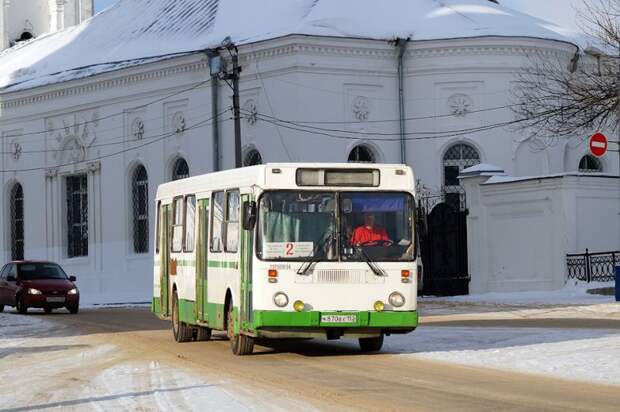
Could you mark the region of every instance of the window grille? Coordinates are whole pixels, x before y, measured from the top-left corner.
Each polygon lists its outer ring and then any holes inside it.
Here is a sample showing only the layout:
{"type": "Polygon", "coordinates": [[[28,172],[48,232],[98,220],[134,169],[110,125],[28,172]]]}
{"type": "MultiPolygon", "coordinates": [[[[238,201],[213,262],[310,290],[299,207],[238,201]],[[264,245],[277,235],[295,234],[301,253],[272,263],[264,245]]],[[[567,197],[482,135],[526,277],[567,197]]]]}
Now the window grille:
{"type": "Polygon", "coordinates": [[[262,157],[259,151],[255,149],[252,149],[247,152],[244,158],[243,164],[244,166],[248,166],[261,165],[263,162],[262,157]]]}
{"type": "Polygon", "coordinates": [[[469,167],[474,166],[480,163],[480,156],[476,149],[467,144],[461,143],[451,146],[443,157],[444,177],[444,186],[448,187],[453,186],[460,186],[458,178],[461,171],[469,167]]]}
{"type": "Polygon", "coordinates": [[[148,184],[148,177],[146,169],[143,165],[139,165],[134,171],[132,179],[133,235],[134,253],[147,253],[149,248],[149,207],[148,184]]]}
{"type": "Polygon", "coordinates": [[[69,258],[88,255],[88,200],[87,174],[68,176],[66,180],[67,223],[67,234],[68,238],[67,247],[67,254],[69,258]]]}
{"type": "Polygon", "coordinates": [[[353,148],[349,154],[348,158],[348,162],[353,163],[375,163],[376,161],[375,155],[371,149],[363,145],[358,145],[353,148]]]}
{"type": "Polygon", "coordinates": [[[10,205],[11,253],[12,260],[24,260],[24,208],[23,203],[24,199],[22,186],[17,182],[13,187],[10,193],[10,205]]]}
{"type": "Polygon", "coordinates": [[[187,163],[184,158],[180,158],[175,161],[173,168],[172,179],[173,181],[186,178],[190,176],[189,172],[189,168],[187,163]]]}
{"type": "Polygon", "coordinates": [[[586,173],[595,173],[602,172],[602,166],[600,160],[595,157],[591,155],[587,154],[580,159],[579,166],[579,172],[586,173]]]}

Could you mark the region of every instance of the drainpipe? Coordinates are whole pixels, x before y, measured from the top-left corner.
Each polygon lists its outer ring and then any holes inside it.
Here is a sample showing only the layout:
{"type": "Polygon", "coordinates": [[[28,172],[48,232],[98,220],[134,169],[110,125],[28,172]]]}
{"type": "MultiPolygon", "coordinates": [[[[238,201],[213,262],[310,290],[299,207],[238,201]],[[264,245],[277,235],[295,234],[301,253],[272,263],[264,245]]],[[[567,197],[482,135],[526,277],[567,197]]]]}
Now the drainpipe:
{"type": "Polygon", "coordinates": [[[404,94],[404,57],[409,39],[398,38],[396,44],[399,50],[398,55],[398,72],[399,94],[399,109],[400,131],[400,139],[401,161],[402,165],[407,163],[406,154],[406,130],[405,117],[404,94]]]}
{"type": "Polygon", "coordinates": [[[213,171],[220,171],[220,166],[219,121],[218,117],[219,109],[219,76],[221,69],[221,59],[218,50],[206,50],[207,56],[208,56],[211,76],[211,96],[212,118],[213,153],[213,171]]]}

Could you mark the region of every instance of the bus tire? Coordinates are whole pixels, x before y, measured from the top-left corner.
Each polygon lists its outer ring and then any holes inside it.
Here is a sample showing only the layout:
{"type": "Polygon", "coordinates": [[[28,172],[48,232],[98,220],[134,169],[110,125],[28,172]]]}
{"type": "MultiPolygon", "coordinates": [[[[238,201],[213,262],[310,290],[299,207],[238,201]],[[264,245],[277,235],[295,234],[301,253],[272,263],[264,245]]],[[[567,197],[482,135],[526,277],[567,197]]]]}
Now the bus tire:
{"type": "Polygon", "coordinates": [[[193,334],[193,328],[181,321],[180,318],[178,300],[177,292],[174,291],[172,304],[173,308],[172,313],[172,325],[173,333],[174,337],[177,342],[188,342],[192,340],[193,334]]]}
{"type": "Polygon", "coordinates": [[[230,340],[231,345],[231,349],[234,354],[240,356],[248,355],[252,353],[254,345],[254,340],[252,337],[240,334],[234,334],[234,316],[233,303],[231,299],[228,304],[227,317],[227,334],[230,340]]]}
{"type": "Polygon", "coordinates": [[[196,330],[195,340],[198,341],[207,341],[211,339],[212,331],[210,328],[202,327],[197,327],[196,330]]]}
{"type": "Polygon", "coordinates": [[[363,352],[373,352],[380,351],[382,347],[384,339],[384,335],[382,333],[379,337],[365,338],[359,338],[359,343],[360,347],[363,352]]]}

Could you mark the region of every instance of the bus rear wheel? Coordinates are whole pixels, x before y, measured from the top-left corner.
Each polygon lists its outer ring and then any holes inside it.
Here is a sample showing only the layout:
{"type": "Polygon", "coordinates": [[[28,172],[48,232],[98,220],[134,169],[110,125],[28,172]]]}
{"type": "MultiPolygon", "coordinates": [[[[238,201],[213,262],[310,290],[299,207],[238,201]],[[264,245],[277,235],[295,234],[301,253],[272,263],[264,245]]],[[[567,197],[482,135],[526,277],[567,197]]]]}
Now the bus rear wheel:
{"type": "Polygon", "coordinates": [[[180,320],[178,300],[177,292],[175,291],[173,295],[172,325],[173,333],[174,337],[177,342],[188,342],[192,340],[193,336],[193,328],[181,321],[180,320]]]}
{"type": "Polygon", "coordinates": [[[363,352],[373,352],[380,351],[382,347],[384,339],[384,335],[382,333],[380,336],[369,338],[359,338],[359,343],[360,347],[363,352]]]}
{"type": "Polygon", "coordinates": [[[207,341],[211,339],[212,331],[210,328],[202,327],[197,327],[196,329],[195,340],[198,341],[207,341]]]}
{"type": "Polygon", "coordinates": [[[254,340],[252,337],[240,334],[234,334],[234,315],[232,299],[229,303],[227,313],[227,335],[230,340],[232,353],[236,355],[242,356],[252,354],[254,345],[254,340]]]}

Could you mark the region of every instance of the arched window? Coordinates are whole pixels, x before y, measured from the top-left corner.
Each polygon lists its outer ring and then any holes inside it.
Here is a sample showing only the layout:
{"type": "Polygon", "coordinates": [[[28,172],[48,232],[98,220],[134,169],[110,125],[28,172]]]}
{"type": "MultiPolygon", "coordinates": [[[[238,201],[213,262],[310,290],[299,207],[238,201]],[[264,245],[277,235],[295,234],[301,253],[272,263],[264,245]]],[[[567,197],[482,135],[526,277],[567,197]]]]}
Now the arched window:
{"type": "Polygon", "coordinates": [[[353,148],[349,154],[348,158],[348,162],[355,163],[376,163],[376,158],[373,152],[369,147],[362,145],[358,145],[353,148]]]}
{"type": "Polygon", "coordinates": [[[462,170],[478,164],[480,163],[480,156],[477,150],[470,145],[463,143],[459,143],[450,147],[446,152],[443,158],[444,184],[444,187],[448,188],[460,185],[458,178],[459,175],[462,170]]]}
{"type": "Polygon", "coordinates": [[[172,173],[172,181],[182,179],[189,177],[189,168],[187,163],[184,158],[180,158],[175,161],[175,162],[173,166],[172,173]]]}
{"type": "Polygon", "coordinates": [[[32,33],[28,31],[24,31],[21,35],[18,41],[24,41],[29,40],[34,38],[33,34],[32,33]]]}
{"type": "Polygon", "coordinates": [[[148,177],[146,169],[143,165],[139,165],[134,170],[132,178],[133,221],[133,244],[135,253],[147,253],[149,248],[149,210],[148,187],[148,177]]]}
{"type": "Polygon", "coordinates": [[[24,204],[23,206],[24,199],[23,190],[21,184],[16,183],[11,190],[10,195],[10,227],[11,256],[12,260],[24,260],[24,204]]]}
{"type": "Polygon", "coordinates": [[[259,151],[255,149],[250,149],[245,155],[243,161],[243,166],[250,166],[259,165],[263,163],[262,157],[259,151]]]}
{"type": "Polygon", "coordinates": [[[602,165],[599,159],[589,154],[582,157],[579,163],[579,172],[586,173],[595,173],[603,171],[602,165]]]}

